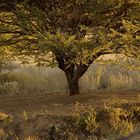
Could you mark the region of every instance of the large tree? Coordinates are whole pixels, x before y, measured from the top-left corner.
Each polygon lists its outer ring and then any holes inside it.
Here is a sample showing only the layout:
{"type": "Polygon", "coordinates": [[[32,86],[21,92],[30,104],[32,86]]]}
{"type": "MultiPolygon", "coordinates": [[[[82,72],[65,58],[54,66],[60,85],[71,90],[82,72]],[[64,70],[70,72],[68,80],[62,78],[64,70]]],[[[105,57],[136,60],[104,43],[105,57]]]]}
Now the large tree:
{"type": "Polygon", "coordinates": [[[140,48],[139,50],[140,42],[140,15],[139,17],[140,9],[140,4],[139,0],[70,0],[15,0],[11,1],[7,0],[1,0],[0,5],[0,44],[1,48],[8,47],[9,51],[12,55],[27,58],[34,60],[37,64],[41,65],[50,64],[56,64],[65,73],[68,83],[70,95],[79,94],[79,80],[83,74],[87,71],[88,67],[99,57],[104,54],[117,53],[122,53],[130,57],[138,58],[140,53],[140,48]]]}

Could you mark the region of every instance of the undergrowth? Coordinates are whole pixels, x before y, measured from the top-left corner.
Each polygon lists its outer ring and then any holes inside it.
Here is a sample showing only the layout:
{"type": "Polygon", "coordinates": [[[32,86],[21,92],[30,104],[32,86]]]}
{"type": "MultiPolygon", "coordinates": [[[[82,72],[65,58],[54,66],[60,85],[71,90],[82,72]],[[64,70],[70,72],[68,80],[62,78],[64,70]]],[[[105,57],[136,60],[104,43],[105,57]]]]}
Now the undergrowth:
{"type": "Polygon", "coordinates": [[[1,112],[0,115],[0,140],[22,140],[20,139],[27,140],[81,140],[114,140],[119,139],[119,138],[128,136],[136,130],[136,129],[140,124],[140,108],[139,104],[132,105],[128,104],[106,104],[101,108],[103,109],[95,109],[94,107],[90,106],[86,106],[79,103],[76,103],[72,116],[66,116],[61,118],[57,118],[41,114],[39,116],[33,117],[26,113],[25,112],[23,113],[25,118],[23,118],[20,125],[18,126],[15,124],[13,127],[16,127],[11,129],[10,124],[16,122],[12,116],[1,112]],[[19,127],[21,133],[20,135],[14,131],[18,127],[19,127]],[[52,122],[48,121],[49,120],[53,121],[52,122]],[[53,125],[50,125],[51,122],[53,125]],[[40,121],[42,120],[43,122],[40,121]]]}
{"type": "Polygon", "coordinates": [[[78,103],[77,103],[75,107],[73,123],[74,123],[74,127],[75,127],[80,131],[86,135],[94,135],[98,137],[101,137],[111,139],[116,139],[119,137],[123,136],[127,136],[134,131],[137,126],[140,122],[140,106],[138,105],[114,105],[105,105],[103,109],[99,110],[97,110],[90,106],[86,107],[78,103]]]}

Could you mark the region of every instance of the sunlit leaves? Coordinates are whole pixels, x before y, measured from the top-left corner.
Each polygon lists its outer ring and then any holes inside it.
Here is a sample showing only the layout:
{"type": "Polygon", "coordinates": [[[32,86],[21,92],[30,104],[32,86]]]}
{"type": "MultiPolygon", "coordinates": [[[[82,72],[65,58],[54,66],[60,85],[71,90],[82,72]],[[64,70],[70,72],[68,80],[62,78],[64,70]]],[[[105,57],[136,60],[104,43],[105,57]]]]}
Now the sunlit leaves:
{"type": "Polygon", "coordinates": [[[54,1],[48,0],[36,1],[26,0],[16,4],[14,8],[0,13],[0,46],[9,46],[13,49],[14,55],[20,56],[18,55],[35,58],[35,62],[39,62],[39,64],[47,62],[52,57],[51,61],[55,62],[56,56],[61,56],[68,65],[73,64],[78,65],[83,64],[87,64],[91,61],[103,54],[112,53],[120,53],[124,54],[128,56],[134,56],[139,57],[139,46],[140,38],[139,34],[140,28],[140,24],[138,18],[139,12],[139,1],[129,0],[80,0],[68,1],[58,0],[54,1]]]}

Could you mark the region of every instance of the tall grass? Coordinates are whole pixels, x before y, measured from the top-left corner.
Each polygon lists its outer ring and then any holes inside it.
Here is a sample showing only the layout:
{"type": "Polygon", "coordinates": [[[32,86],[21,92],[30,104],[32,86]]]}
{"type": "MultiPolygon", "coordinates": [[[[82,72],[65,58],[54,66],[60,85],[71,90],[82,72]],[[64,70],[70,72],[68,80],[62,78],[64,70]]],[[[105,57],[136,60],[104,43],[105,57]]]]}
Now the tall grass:
{"type": "Polygon", "coordinates": [[[91,66],[85,74],[81,79],[80,84],[81,82],[81,89],[86,91],[88,90],[93,91],[91,90],[102,89],[109,89],[113,90],[132,89],[140,90],[140,71],[132,70],[127,69],[123,67],[120,67],[120,65],[113,65],[115,66],[107,65],[101,65],[97,63],[93,64],[91,66]]]}
{"type": "MultiPolygon", "coordinates": [[[[10,69],[8,69],[8,67],[0,73],[0,93],[7,94],[34,93],[40,93],[61,92],[68,92],[68,87],[65,75],[64,74],[59,68],[54,68],[38,67],[31,65],[23,65],[15,67],[15,65],[12,70],[12,64],[9,65],[10,69]]],[[[129,70],[121,67],[118,65],[113,66],[109,65],[102,65],[98,63],[93,63],[90,67],[80,80],[80,88],[81,92],[86,92],[99,89],[112,89],[110,90],[135,89],[140,90],[140,71],[133,70],[129,70]]]]}

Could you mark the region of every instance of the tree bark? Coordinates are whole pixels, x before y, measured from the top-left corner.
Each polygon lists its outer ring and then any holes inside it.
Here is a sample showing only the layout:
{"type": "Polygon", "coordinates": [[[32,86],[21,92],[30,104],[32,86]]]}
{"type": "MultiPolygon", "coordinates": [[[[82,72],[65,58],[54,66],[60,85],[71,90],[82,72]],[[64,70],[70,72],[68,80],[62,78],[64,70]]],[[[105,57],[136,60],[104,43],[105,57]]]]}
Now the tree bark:
{"type": "Polygon", "coordinates": [[[68,84],[68,85],[70,96],[79,94],[80,93],[79,84],[79,79],[73,79],[72,73],[69,73],[65,72],[68,84]]]}
{"type": "Polygon", "coordinates": [[[89,66],[87,65],[81,64],[83,65],[81,65],[76,68],[75,69],[75,65],[72,65],[68,68],[64,70],[67,80],[69,89],[70,96],[79,94],[80,92],[79,84],[79,80],[81,77],[87,70],[89,66]]]}

